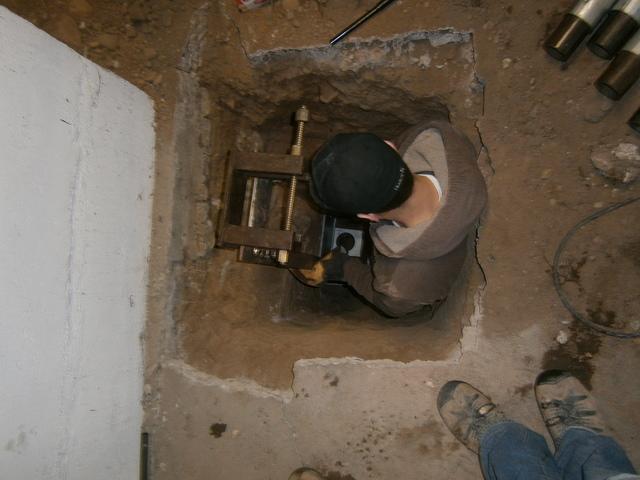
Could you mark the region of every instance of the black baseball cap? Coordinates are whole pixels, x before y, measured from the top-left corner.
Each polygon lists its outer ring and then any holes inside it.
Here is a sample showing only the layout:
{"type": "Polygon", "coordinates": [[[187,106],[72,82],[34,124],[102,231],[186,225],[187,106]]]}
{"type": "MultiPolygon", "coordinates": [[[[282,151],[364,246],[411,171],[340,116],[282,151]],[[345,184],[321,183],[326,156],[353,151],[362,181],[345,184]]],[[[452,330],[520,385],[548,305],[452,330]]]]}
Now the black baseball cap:
{"type": "Polygon", "coordinates": [[[358,213],[379,213],[399,207],[411,195],[413,184],[412,173],[397,151],[376,135],[371,133],[345,133],[336,135],[321,147],[312,160],[311,167],[311,193],[316,203],[327,210],[354,215],[358,213]]]}

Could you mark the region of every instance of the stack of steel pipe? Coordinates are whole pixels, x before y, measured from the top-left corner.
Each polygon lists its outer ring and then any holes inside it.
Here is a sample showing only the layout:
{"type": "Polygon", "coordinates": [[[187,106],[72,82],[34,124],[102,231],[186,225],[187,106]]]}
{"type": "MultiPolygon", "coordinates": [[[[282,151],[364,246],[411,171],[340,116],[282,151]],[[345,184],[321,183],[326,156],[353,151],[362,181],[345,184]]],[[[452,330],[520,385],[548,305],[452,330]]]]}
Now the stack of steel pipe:
{"type": "MultiPolygon", "coordinates": [[[[544,45],[546,51],[554,58],[564,62],[568,61],[587,36],[595,30],[588,42],[589,49],[599,57],[613,60],[605,71],[595,82],[596,88],[604,95],[613,100],[620,100],[640,77],[640,0],[579,0],[569,12],[565,14],[560,24],[548,38],[544,45]]],[[[640,133],[640,109],[629,122],[630,126],[640,133]]]]}
{"type": "Polygon", "coordinates": [[[613,100],[620,100],[624,95],[634,84],[640,76],[640,32],[637,32],[624,46],[615,57],[603,74],[596,80],[596,86],[602,94],[613,100]]]}
{"type": "Polygon", "coordinates": [[[570,58],[584,40],[598,25],[602,19],[616,2],[616,0],[579,0],[572,9],[572,10],[565,14],[560,24],[548,38],[544,45],[547,52],[556,59],[565,62],[570,58]]]}

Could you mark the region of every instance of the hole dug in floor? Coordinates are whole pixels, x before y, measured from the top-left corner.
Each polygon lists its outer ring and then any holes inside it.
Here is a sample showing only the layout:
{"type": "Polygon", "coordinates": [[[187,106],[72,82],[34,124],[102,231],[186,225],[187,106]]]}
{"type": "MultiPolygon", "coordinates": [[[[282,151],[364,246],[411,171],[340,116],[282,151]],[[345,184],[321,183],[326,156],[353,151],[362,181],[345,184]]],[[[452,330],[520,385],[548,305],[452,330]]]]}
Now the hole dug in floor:
{"type": "MultiPolygon", "coordinates": [[[[406,37],[344,45],[337,49],[324,48],[265,52],[252,57],[255,78],[252,87],[225,84],[221,81],[209,81],[211,98],[219,98],[220,108],[213,127],[215,151],[210,164],[212,204],[218,204],[222,194],[225,160],[230,149],[276,153],[287,153],[293,134],[292,113],[303,103],[311,110],[311,120],[307,126],[304,153],[308,156],[334,133],[354,131],[370,131],[391,140],[407,127],[420,121],[425,111],[447,105],[453,121],[470,135],[475,135],[474,124],[482,110],[482,87],[475,76],[473,47],[470,34],[443,31],[410,34],[406,37]]],[[[471,244],[468,265],[447,301],[430,321],[412,326],[401,326],[378,314],[343,287],[309,288],[296,281],[287,270],[237,262],[235,250],[215,249],[205,258],[192,259],[185,266],[185,285],[178,311],[183,351],[187,362],[200,369],[223,378],[248,377],[266,386],[280,388],[290,386],[293,363],[300,358],[330,357],[357,357],[365,359],[391,359],[401,361],[445,359],[455,354],[463,324],[473,306],[473,294],[481,279],[471,244]]],[[[306,220],[299,214],[294,220],[294,226],[306,220]]],[[[216,211],[212,211],[211,218],[216,221],[216,211]]]]}

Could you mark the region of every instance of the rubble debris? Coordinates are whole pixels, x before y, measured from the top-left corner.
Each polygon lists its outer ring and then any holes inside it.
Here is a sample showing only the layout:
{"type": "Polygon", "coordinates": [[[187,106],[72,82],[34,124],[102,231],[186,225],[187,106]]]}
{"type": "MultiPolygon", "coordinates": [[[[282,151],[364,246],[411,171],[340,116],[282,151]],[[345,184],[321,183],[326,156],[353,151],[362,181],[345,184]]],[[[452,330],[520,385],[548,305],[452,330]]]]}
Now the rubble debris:
{"type": "Polygon", "coordinates": [[[608,178],[627,184],[634,182],[640,175],[640,146],[630,143],[621,143],[617,145],[606,145],[597,147],[591,151],[591,162],[600,174],[608,178]]]}
{"type": "Polygon", "coordinates": [[[564,345],[568,343],[569,339],[569,335],[566,331],[562,330],[561,330],[556,337],[556,342],[559,344],[564,345]]]}

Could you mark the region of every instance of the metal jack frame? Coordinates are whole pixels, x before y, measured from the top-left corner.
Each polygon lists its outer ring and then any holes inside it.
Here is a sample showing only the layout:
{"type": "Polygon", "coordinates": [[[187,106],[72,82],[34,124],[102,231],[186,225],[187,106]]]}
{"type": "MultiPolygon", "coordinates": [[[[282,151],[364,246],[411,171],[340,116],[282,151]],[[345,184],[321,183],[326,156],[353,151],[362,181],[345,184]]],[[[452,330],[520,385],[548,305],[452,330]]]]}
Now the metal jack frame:
{"type": "Polygon", "coordinates": [[[309,268],[317,259],[317,252],[311,254],[298,251],[301,236],[296,234],[293,223],[295,203],[299,180],[306,180],[305,161],[302,154],[305,123],[309,121],[310,115],[309,110],[303,105],[295,113],[296,129],[295,138],[288,155],[247,152],[231,152],[229,159],[224,200],[224,211],[218,237],[218,246],[227,247],[239,247],[239,260],[293,268],[309,268]],[[260,185],[273,180],[290,182],[286,199],[286,208],[282,224],[279,229],[255,225],[263,222],[256,221],[256,217],[265,217],[269,213],[265,204],[269,202],[260,196],[260,185]]]}

